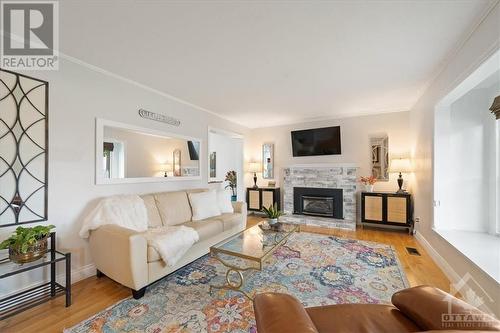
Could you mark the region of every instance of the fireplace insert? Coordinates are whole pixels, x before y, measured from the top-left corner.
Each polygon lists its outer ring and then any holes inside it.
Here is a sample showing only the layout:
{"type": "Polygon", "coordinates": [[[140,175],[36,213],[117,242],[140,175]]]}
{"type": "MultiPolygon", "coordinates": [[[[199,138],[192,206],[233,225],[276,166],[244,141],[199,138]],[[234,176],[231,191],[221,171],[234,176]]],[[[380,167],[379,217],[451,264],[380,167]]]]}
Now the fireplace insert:
{"type": "Polygon", "coordinates": [[[334,188],[314,188],[294,187],[294,214],[321,216],[334,218],[343,219],[343,190],[334,188]]]}

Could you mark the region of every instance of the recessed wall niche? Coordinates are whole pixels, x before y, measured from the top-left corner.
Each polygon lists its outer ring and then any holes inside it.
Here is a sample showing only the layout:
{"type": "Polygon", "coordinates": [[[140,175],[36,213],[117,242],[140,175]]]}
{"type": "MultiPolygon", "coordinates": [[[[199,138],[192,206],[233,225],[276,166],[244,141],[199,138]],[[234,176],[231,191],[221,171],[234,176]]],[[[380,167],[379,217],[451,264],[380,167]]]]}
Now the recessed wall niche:
{"type": "Polygon", "coordinates": [[[0,69],[0,227],[43,221],[47,220],[48,166],[48,82],[13,72],[0,69]]]}

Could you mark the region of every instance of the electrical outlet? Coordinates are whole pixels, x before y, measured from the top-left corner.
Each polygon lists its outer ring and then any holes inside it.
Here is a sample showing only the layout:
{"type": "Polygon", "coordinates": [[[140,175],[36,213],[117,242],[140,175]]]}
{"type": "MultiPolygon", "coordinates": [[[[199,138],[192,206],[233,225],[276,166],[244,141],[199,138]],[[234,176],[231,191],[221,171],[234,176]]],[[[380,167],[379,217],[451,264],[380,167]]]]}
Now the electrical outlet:
{"type": "Polygon", "coordinates": [[[420,217],[415,217],[415,223],[420,223],[420,217]]]}

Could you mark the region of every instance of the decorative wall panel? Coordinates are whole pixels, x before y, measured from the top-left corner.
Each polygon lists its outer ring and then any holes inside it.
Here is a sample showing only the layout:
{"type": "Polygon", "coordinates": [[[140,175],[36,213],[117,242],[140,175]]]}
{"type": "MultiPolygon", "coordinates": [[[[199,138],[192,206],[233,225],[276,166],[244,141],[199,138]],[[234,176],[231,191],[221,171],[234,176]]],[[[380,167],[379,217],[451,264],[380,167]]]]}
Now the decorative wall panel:
{"type": "Polygon", "coordinates": [[[12,72],[0,69],[0,227],[43,221],[47,219],[48,162],[48,83],[44,81],[12,72]]]}

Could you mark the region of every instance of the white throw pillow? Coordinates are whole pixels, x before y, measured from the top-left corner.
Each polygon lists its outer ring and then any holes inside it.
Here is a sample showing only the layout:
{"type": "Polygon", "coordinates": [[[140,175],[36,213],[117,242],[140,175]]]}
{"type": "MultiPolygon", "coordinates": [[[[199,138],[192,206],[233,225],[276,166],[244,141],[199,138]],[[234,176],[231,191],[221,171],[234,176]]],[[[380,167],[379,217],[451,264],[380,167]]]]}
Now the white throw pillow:
{"type": "Polygon", "coordinates": [[[189,193],[188,195],[192,210],[192,220],[197,221],[212,217],[222,215],[217,202],[217,195],[215,190],[209,190],[211,191],[196,193],[189,193]]]}
{"type": "Polygon", "coordinates": [[[217,190],[217,200],[219,208],[222,214],[223,213],[234,213],[234,210],[231,201],[231,194],[227,191],[223,190],[219,190],[218,192],[217,190]]]}

